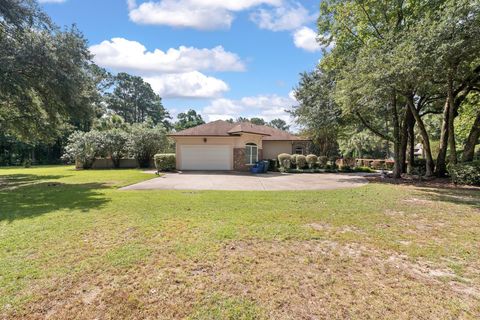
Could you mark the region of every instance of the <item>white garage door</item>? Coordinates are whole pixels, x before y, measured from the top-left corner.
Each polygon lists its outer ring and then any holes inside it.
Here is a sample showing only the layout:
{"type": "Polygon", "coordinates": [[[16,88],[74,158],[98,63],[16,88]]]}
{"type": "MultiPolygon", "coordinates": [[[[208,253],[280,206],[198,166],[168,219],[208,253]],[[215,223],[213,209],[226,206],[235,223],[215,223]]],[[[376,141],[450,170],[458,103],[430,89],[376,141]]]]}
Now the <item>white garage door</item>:
{"type": "Polygon", "coordinates": [[[232,170],[231,166],[232,150],[230,146],[226,145],[184,145],[180,147],[181,151],[181,170],[232,170]]]}

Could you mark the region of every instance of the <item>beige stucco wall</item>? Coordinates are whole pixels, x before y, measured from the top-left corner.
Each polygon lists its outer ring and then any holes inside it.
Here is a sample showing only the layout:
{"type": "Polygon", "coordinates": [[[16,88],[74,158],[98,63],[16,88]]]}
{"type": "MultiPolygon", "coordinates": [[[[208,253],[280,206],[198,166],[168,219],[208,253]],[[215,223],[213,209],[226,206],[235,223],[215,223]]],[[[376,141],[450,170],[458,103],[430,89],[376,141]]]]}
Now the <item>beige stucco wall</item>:
{"type": "Polygon", "coordinates": [[[230,167],[233,169],[233,148],[243,148],[248,143],[256,143],[259,149],[263,148],[262,147],[262,140],[260,135],[250,134],[242,134],[241,136],[219,137],[200,136],[190,137],[174,137],[176,144],[176,162],[177,168],[181,168],[181,158],[182,160],[181,147],[183,145],[226,145],[230,146],[232,154],[230,167]]]}
{"type": "Polygon", "coordinates": [[[276,159],[278,155],[282,153],[286,153],[291,154],[292,152],[292,142],[290,141],[270,141],[266,140],[268,141],[263,141],[263,158],[266,159],[276,159]]]}

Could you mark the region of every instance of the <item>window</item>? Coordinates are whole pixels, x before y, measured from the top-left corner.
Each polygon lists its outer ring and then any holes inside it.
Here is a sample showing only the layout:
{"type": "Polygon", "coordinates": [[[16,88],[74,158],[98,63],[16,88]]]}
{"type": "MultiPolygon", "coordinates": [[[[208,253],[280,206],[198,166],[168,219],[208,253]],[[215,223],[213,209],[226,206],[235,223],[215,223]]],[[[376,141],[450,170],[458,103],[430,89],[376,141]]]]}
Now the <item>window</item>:
{"type": "Polygon", "coordinates": [[[295,154],[298,154],[303,155],[304,151],[303,153],[303,147],[296,147],[295,150],[295,154]]]}
{"type": "Polygon", "coordinates": [[[245,154],[246,156],[246,164],[255,164],[258,160],[258,148],[256,144],[252,143],[247,143],[246,146],[245,154]]]}

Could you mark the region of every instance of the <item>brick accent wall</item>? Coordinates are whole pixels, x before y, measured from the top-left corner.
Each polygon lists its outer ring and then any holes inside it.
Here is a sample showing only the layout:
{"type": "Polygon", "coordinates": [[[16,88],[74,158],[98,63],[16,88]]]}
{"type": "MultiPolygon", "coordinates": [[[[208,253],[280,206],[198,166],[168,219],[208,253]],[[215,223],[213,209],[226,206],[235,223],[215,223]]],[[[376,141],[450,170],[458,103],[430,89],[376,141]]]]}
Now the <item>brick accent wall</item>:
{"type": "MultiPolygon", "coordinates": [[[[248,171],[250,167],[249,165],[246,165],[245,154],[245,148],[234,148],[233,153],[233,169],[236,171],[248,171]]],[[[261,160],[263,159],[263,153],[262,149],[258,149],[258,159],[261,160]]]]}

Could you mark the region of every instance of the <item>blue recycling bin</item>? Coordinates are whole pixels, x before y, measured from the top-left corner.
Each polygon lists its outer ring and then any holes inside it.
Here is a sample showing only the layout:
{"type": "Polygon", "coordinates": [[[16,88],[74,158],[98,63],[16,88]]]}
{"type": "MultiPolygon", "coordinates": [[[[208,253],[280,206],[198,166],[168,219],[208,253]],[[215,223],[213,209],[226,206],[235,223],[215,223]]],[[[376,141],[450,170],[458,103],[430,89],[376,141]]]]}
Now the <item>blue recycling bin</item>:
{"type": "Polygon", "coordinates": [[[250,172],[253,173],[257,174],[259,173],[263,173],[265,169],[265,164],[262,162],[258,162],[250,168],[250,172]]]}

